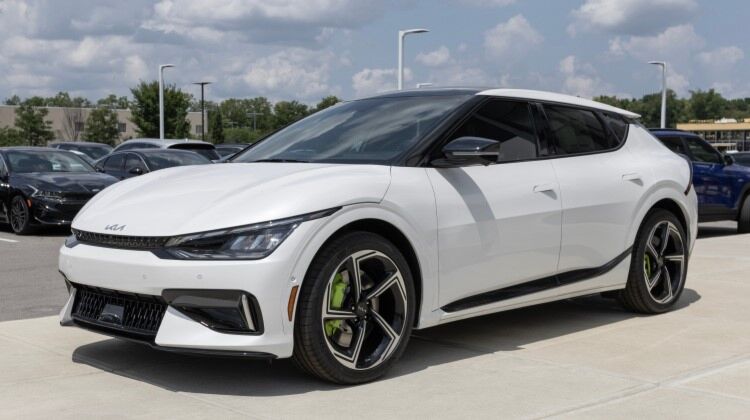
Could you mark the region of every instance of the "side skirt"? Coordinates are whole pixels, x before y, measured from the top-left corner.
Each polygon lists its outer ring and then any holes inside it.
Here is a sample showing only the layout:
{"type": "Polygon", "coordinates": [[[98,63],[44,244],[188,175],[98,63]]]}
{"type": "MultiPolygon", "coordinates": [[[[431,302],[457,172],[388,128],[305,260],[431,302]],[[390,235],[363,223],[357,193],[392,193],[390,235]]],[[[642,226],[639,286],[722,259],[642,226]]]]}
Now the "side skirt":
{"type": "Polygon", "coordinates": [[[612,270],[630,255],[632,251],[632,246],[612,260],[599,267],[574,270],[559,274],[499,289],[460,299],[445,305],[439,309],[447,313],[451,313],[499,302],[564,286],[601,276],[612,270]]]}

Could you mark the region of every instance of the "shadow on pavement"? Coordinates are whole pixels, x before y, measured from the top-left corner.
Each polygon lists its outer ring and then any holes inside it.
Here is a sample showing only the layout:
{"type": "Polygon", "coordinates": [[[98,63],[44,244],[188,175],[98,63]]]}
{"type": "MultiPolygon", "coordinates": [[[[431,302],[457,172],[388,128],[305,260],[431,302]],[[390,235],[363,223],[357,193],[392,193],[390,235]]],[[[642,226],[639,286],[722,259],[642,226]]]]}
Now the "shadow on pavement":
{"type": "MultiPolygon", "coordinates": [[[[420,371],[430,367],[497,352],[513,352],[533,343],[612,324],[642,315],[626,311],[613,299],[590,296],[499,313],[452,323],[415,332],[403,356],[385,378],[391,378],[420,371]]],[[[81,363],[126,377],[158,386],[171,391],[241,396],[269,396],[301,394],[316,391],[336,390],[340,387],[314,379],[298,371],[289,359],[269,361],[192,356],[160,351],[140,344],[110,339],[81,346],[75,350],[72,357],[74,362],[81,363]]],[[[686,307],[702,298],[695,290],[685,289],[675,311],[686,307]]]]}
{"type": "MultiPolygon", "coordinates": [[[[48,227],[37,227],[31,234],[20,236],[22,237],[26,236],[33,237],[58,237],[69,236],[71,232],[70,228],[66,226],[52,226],[48,227]]],[[[14,234],[9,224],[0,223],[0,232],[7,233],[12,235],[14,234]]]]}
{"type": "Polygon", "coordinates": [[[698,233],[698,239],[727,236],[736,235],[738,234],[736,227],[730,226],[721,226],[711,225],[705,226],[701,225],[703,226],[699,226],[698,233]]]}

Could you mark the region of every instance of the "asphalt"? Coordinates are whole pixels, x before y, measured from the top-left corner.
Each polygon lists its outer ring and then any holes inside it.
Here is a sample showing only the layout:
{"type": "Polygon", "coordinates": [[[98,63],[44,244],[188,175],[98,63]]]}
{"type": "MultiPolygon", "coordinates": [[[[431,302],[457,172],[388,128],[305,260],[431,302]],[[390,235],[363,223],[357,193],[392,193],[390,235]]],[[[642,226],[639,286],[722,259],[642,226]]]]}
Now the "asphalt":
{"type": "MultiPolygon", "coordinates": [[[[55,316],[0,322],[0,418],[117,418],[121,417],[254,418],[525,418],[750,418],[750,290],[750,235],[734,235],[726,224],[704,227],[691,260],[686,290],[674,311],[659,316],[640,316],[624,311],[614,301],[592,296],[482,317],[416,332],[403,358],[383,381],[354,387],[337,387],[310,378],[298,372],[289,361],[262,362],[233,359],[200,358],[172,354],[71,328],[60,327],[55,316]]],[[[46,264],[47,255],[63,241],[62,235],[42,238],[20,238],[19,243],[0,244],[0,279],[4,286],[9,273],[18,300],[27,299],[22,282],[57,275],[53,264],[46,264]],[[8,246],[24,247],[25,251],[9,251],[8,246]],[[6,272],[6,255],[11,263],[6,272]],[[37,275],[19,274],[27,270],[37,275]]],[[[29,285],[29,291],[49,289],[49,305],[56,301],[61,285],[56,276],[47,287],[29,285]]],[[[14,302],[16,314],[44,314],[40,306],[30,313],[14,302]]],[[[0,238],[13,238],[0,232],[0,238]]]]}

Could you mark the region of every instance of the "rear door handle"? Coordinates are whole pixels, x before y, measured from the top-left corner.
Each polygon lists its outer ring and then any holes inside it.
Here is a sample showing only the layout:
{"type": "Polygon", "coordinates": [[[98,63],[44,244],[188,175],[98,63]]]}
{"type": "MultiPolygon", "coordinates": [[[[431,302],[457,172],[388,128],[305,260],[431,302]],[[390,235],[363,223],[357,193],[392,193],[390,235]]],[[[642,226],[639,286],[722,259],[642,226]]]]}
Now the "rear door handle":
{"type": "Polygon", "coordinates": [[[641,181],[642,179],[639,173],[628,173],[622,175],[622,179],[625,181],[641,181]]]}
{"type": "Polygon", "coordinates": [[[553,184],[549,183],[544,183],[546,184],[541,184],[533,186],[533,192],[538,193],[549,192],[553,192],[555,191],[555,187],[553,184]]]}

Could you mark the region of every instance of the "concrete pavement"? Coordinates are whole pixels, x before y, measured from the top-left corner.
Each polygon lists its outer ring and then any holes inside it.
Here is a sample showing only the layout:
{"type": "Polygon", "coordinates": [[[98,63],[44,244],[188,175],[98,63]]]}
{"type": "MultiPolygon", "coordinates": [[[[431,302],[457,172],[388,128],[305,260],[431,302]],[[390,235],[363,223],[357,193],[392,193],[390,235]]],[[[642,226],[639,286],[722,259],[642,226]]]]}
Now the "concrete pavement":
{"type": "Polygon", "coordinates": [[[511,311],[416,332],[402,360],[383,381],[355,387],[337,387],[308,378],[284,360],[273,363],[176,355],[70,328],[59,327],[55,317],[0,322],[0,418],[146,417],[231,418],[454,418],[458,417],[503,418],[750,418],[750,235],[720,236],[728,232],[719,229],[698,242],[690,266],[686,290],[676,310],[660,316],[638,316],[622,310],[614,301],[591,297],[511,311]]]}

